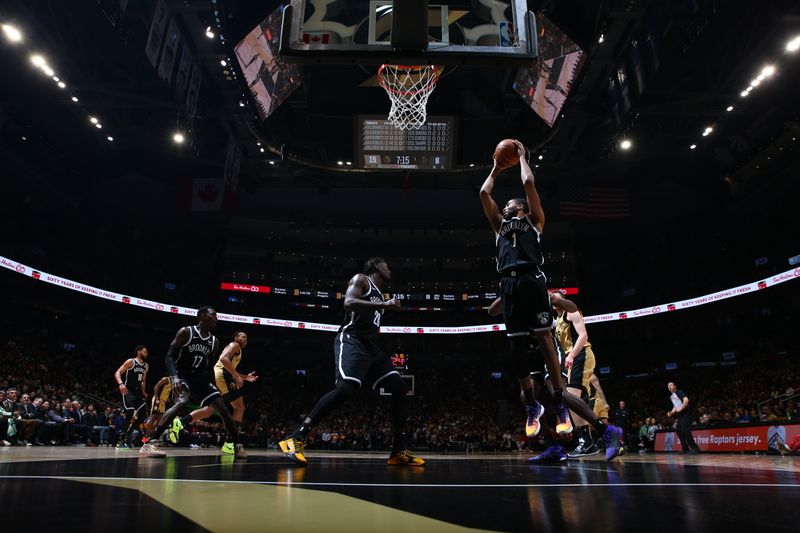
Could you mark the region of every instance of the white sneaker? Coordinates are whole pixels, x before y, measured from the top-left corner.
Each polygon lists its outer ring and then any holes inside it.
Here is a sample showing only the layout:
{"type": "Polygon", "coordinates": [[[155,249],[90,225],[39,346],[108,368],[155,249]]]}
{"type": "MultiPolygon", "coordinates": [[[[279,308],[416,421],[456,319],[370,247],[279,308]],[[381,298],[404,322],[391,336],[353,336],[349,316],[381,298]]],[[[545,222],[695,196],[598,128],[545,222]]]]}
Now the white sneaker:
{"type": "Polygon", "coordinates": [[[7,446],[11,446],[11,444],[10,442],[6,440],[2,440],[1,442],[0,440],[0,444],[5,447],[7,446]]]}
{"type": "Polygon", "coordinates": [[[158,449],[158,445],[148,442],[141,447],[139,451],[139,455],[143,457],[165,457],[168,455],[162,450],[158,449]]]}

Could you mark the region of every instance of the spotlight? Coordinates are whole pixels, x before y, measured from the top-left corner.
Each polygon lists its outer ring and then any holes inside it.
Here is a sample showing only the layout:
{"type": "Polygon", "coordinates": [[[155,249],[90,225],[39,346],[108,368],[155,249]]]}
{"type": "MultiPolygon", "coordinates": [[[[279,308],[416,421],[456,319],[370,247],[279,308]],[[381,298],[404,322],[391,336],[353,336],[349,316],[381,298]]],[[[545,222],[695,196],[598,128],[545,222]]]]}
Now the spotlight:
{"type": "Polygon", "coordinates": [[[352,164],[352,162],[351,161],[347,161],[346,164],[346,165],[351,166],[352,164]]]}
{"type": "Polygon", "coordinates": [[[48,76],[54,76],[55,73],[54,70],[47,65],[46,64],[41,66],[42,71],[48,76]]]}
{"type": "Polygon", "coordinates": [[[775,67],[771,65],[765,66],[762,70],[761,74],[766,77],[768,77],[774,74],[775,72],[775,67]]]}
{"type": "Polygon", "coordinates": [[[71,99],[74,102],[78,102],[79,100],[76,96],[72,96],[71,99]]]}
{"type": "Polygon", "coordinates": [[[543,155],[539,155],[538,158],[539,160],[543,160],[543,155]]]}
{"type": "Polygon", "coordinates": [[[750,92],[747,90],[745,90],[740,93],[741,98],[742,97],[745,97],[749,95],[750,92]]]}
{"type": "Polygon", "coordinates": [[[762,81],[757,78],[750,82],[750,85],[753,87],[757,87],[761,82],[762,81]]]}
{"type": "Polygon", "coordinates": [[[696,148],[696,144],[692,144],[691,146],[690,144],[690,149],[693,150],[696,148]]]}
{"type": "Polygon", "coordinates": [[[12,42],[20,42],[22,39],[22,35],[20,31],[15,27],[7,24],[2,24],[2,30],[5,34],[7,39],[12,42]]]}
{"type": "Polygon", "coordinates": [[[92,124],[97,124],[99,122],[97,118],[92,116],[88,118],[92,124]]]}
{"type": "Polygon", "coordinates": [[[58,84],[57,84],[59,88],[64,89],[66,88],[66,84],[64,82],[60,81],[59,80],[58,84]]]}
{"type": "Polygon", "coordinates": [[[32,55],[30,59],[33,64],[38,67],[43,67],[46,63],[46,61],[42,56],[38,55],[32,55]]]}
{"type": "Polygon", "coordinates": [[[603,43],[604,41],[604,36],[602,33],[598,40],[598,43],[603,43]]]}
{"type": "Polygon", "coordinates": [[[344,164],[343,161],[337,161],[337,165],[341,166],[342,165],[344,164]]]}
{"type": "Polygon", "coordinates": [[[182,144],[185,140],[185,136],[180,132],[175,132],[172,138],[173,140],[176,144],[182,144]]]}
{"type": "Polygon", "coordinates": [[[107,140],[110,142],[113,142],[114,140],[115,139],[111,136],[107,136],[107,140]]]}
{"type": "Polygon", "coordinates": [[[705,128],[704,133],[707,134],[711,133],[713,130],[714,129],[710,126],[705,128]]]}
{"type": "Polygon", "coordinates": [[[735,108],[731,105],[726,108],[726,111],[729,112],[733,110],[735,108]]]}
{"type": "Polygon", "coordinates": [[[226,67],[227,66],[227,62],[226,60],[222,60],[221,59],[220,64],[222,67],[226,67]]]}
{"type": "Polygon", "coordinates": [[[215,33],[212,31],[211,26],[208,26],[206,29],[205,34],[207,38],[212,39],[215,37],[215,33]]]}
{"type": "Polygon", "coordinates": [[[627,150],[631,148],[632,147],[632,143],[630,140],[626,139],[621,141],[620,146],[623,150],[627,150]]]}
{"type": "Polygon", "coordinates": [[[260,148],[260,152],[263,153],[265,152],[265,150],[262,146],[262,148],[260,148]]]}
{"type": "Polygon", "coordinates": [[[98,129],[102,129],[102,125],[100,123],[96,123],[95,126],[98,129]]]}
{"type": "Polygon", "coordinates": [[[59,82],[60,80],[61,79],[56,76],[53,76],[52,78],[55,82],[59,82]]]}
{"type": "Polygon", "coordinates": [[[800,47],[800,36],[796,36],[791,40],[787,43],[786,48],[787,52],[793,52],[797,51],[800,47]]]}

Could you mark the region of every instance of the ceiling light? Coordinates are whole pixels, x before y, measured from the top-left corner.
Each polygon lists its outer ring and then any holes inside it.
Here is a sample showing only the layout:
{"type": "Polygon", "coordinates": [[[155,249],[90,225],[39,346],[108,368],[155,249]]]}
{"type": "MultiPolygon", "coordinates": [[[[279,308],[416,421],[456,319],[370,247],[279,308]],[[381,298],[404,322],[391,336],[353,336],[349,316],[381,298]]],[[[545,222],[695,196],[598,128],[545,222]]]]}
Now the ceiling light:
{"type": "Polygon", "coordinates": [[[60,81],[59,81],[57,85],[60,87],[58,88],[64,89],[66,88],[66,84],[64,82],[60,81]]]}
{"type": "Polygon", "coordinates": [[[757,79],[752,80],[750,83],[751,86],[756,87],[761,84],[761,80],[757,79]]]}
{"type": "Polygon", "coordinates": [[[56,76],[53,76],[52,78],[55,82],[59,82],[60,80],[61,79],[56,76]]]}
{"type": "Polygon", "coordinates": [[[54,70],[47,65],[46,64],[41,66],[42,71],[48,76],[54,76],[55,73],[54,70]]]}
{"type": "Polygon", "coordinates": [[[796,36],[796,37],[789,41],[786,46],[786,50],[789,52],[793,52],[797,51],[800,47],[800,36],[796,36]]]}
{"type": "Polygon", "coordinates": [[[707,134],[711,133],[713,130],[714,129],[710,126],[705,128],[704,133],[707,134]]]}
{"type": "Polygon", "coordinates": [[[270,160],[269,163],[270,165],[274,165],[275,163],[275,161],[274,160],[270,160]]]}
{"type": "Polygon", "coordinates": [[[99,123],[96,123],[95,126],[96,128],[101,129],[102,127],[103,126],[99,123]]]}
{"type": "Polygon", "coordinates": [[[630,140],[626,139],[621,141],[620,146],[623,150],[627,150],[631,148],[632,147],[632,143],[630,140]]]}
{"type": "Polygon", "coordinates": [[[185,140],[185,136],[180,132],[175,132],[172,138],[174,142],[178,144],[182,144],[185,140]]]}
{"type": "Polygon", "coordinates": [[[97,118],[95,117],[89,117],[90,122],[93,124],[97,124],[99,122],[97,118]]]}
{"type": "Polygon", "coordinates": [[[740,93],[741,98],[742,97],[745,97],[749,95],[751,93],[747,90],[745,90],[740,93]]]}
{"type": "Polygon", "coordinates": [[[22,39],[22,35],[20,31],[15,27],[7,24],[3,24],[2,29],[5,34],[7,39],[12,42],[20,42],[22,39]]]}
{"type": "Polygon", "coordinates": [[[211,26],[208,26],[206,29],[205,34],[207,38],[212,39],[215,37],[215,33],[212,31],[211,26]]]}
{"type": "Polygon", "coordinates": [[[239,101],[239,107],[245,107],[245,103],[243,101],[239,101]]]}
{"type": "Polygon", "coordinates": [[[221,59],[220,64],[222,67],[226,67],[227,66],[227,62],[226,60],[222,60],[221,59]]]}
{"type": "Polygon", "coordinates": [[[337,161],[337,165],[341,166],[342,165],[344,164],[343,161],[337,161]]]}
{"type": "Polygon", "coordinates": [[[31,61],[35,66],[40,67],[44,66],[46,63],[45,59],[42,56],[38,55],[32,55],[30,59],[31,59],[31,61]]]}
{"type": "Polygon", "coordinates": [[[604,36],[602,33],[598,40],[598,43],[603,43],[604,41],[604,36]]]}
{"type": "Polygon", "coordinates": [[[346,164],[346,165],[351,166],[352,164],[352,162],[351,161],[347,161],[346,164]]]}
{"type": "Polygon", "coordinates": [[[107,139],[109,142],[113,142],[114,140],[115,139],[111,136],[108,136],[107,139]]]}
{"type": "Polygon", "coordinates": [[[692,144],[691,146],[690,144],[690,149],[694,150],[696,148],[696,144],[692,144]]]}
{"type": "Polygon", "coordinates": [[[265,152],[265,150],[262,146],[262,148],[260,148],[260,152],[263,153],[265,152]]]}
{"type": "Polygon", "coordinates": [[[74,102],[78,102],[79,100],[76,96],[72,96],[71,99],[74,102]]]}
{"type": "Polygon", "coordinates": [[[735,108],[731,105],[726,108],[726,111],[730,112],[731,111],[735,108]]]}
{"type": "Polygon", "coordinates": [[[765,77],[769,77],[775,73],[775,67],[771,65],[765,66],[762,70],[761,74],[765,76],[765,77]]]}
{"type": "Polygon", "coordinates": [[[543,155],[539,155],[538,158],[539,160],[543,160],[543,155]]]}

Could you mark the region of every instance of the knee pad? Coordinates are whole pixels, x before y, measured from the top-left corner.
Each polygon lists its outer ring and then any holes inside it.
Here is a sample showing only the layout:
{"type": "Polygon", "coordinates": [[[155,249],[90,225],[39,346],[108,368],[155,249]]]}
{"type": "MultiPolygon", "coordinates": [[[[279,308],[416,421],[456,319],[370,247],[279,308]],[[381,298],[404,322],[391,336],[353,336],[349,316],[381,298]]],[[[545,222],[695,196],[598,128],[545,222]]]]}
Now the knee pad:
{"type": "Polygon", "coordinates": [[[339,394],[345,399],[349,399],[354,396],[358,388],[357,384],[351,380],[347,379],[339,379],[336,385],[336,389],[339,394]]]}

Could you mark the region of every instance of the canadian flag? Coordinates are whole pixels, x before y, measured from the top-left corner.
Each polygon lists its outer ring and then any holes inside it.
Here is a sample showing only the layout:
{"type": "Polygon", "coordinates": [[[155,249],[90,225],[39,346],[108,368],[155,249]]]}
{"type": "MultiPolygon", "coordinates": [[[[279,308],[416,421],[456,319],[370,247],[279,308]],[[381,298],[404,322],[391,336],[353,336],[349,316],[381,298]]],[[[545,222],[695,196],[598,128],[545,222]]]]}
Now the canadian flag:
{"type": "Polygon", "coordinates": [[[223,204],[224,180],[220,178],[196,178],[180,180],[178,187],[177,202],[180,207],[193,211],[213,211],[220,210],[223,204]]]}
{"type": "Polygon", "coordinates": [[[302,37],[305,44],[330,44],[330,34],[326,32],[304,32],[302,37]]]}

